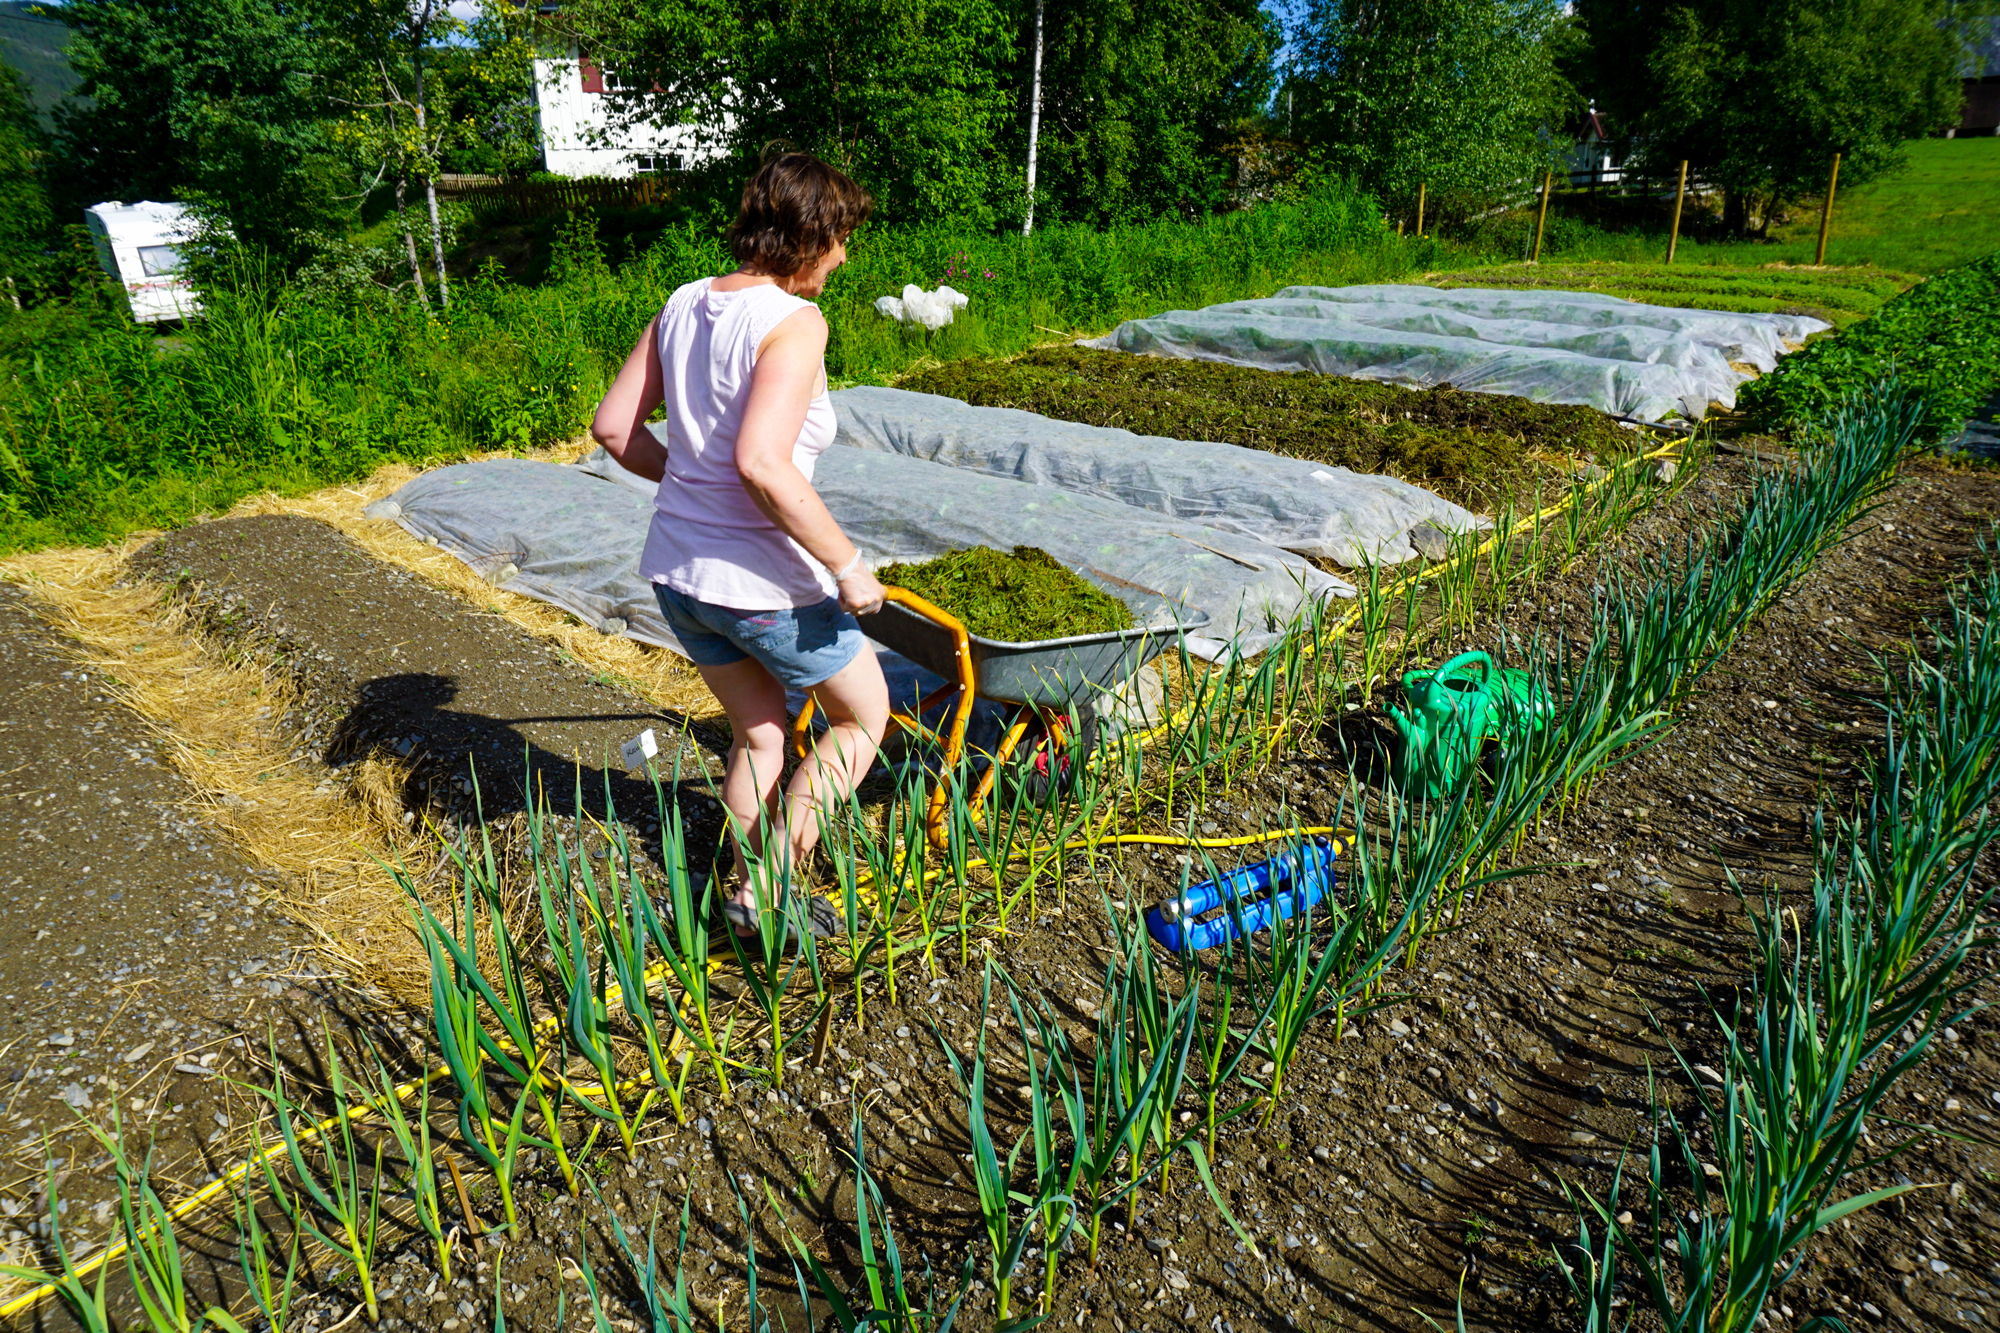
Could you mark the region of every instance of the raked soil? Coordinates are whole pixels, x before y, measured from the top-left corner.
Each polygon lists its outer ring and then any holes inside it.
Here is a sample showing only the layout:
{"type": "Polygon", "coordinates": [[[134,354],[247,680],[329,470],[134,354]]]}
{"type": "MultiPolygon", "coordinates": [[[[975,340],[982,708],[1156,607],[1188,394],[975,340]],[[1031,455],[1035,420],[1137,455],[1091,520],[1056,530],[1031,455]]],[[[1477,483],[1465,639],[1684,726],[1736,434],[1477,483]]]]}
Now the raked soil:
{"type": "MultiPolygon", "coordinates": [[[[1185,1163],[1141,1197],[1135,1224],[1109,1223],[1097,1268],[1072,1253],[1060,1263],[1052,1329],[1422,1329],[1421,1310],[1447,1323],[1461,1276],[1469,1325],[1520,1330],[1575,1326],[1550,1247],[1574,1233],[1563,1185],[1602,1191],[1619,1151],[1646,1126],[1649,1068],[1685,1110],[1668,1038],[1694,1063],[1719,1064],[1709,1002],[1727,1005],[1747,961],[1743,909],[1726,875],[1797,898],[1811,855],[1805,824],[1815,801],[1851,792],[1858,754],[1881,741],[1868,654],[1906,642],[1968,562],[2000,499],[1995,476],[1915,463],[1878,509],[1791,590],[1700,685],[1665,739],[1604,777],[1582,805],[1536,832],[1528,857],[1551,868],[1491,890],[1389,982],[1410,999],[1348,1030],[1313,1029],[1273,1122],[1224,1126],[1216,1177],[1260,1248],[1254,1256],[1226,1229],[1185,1163]]],[[[572,1201],[545,1152],[518,1184],[524,1234],[440,1283],[423,1238],[399,1229],[384,1247],[384,1328],[493,1328],[496,1301],[512,1328],[555,1329],[559,1292],[569,1328],[588,1328],[576,1264],[592,1267],[620,1329],[635,1327],[637,1287],[609,1232],[606,1206],[638,1230],[657,1212],[668,1269],[682,1203],[693,1215],[684,1271],[703,1319],[742,1324],[744,1242],[736,1191],[749,1199],[762,1294],[801,1327],[783,1242],[788,1232],[851,1275],[853,1174],[842,1169],[851,1104],[863,1100],[871,1158],[907,1253],[953,1273],[980,1227],[967,1181],[962,1103],[937,1043],[975,1038],[980,960],[990,953],[1070,1024],[1087,1024],[1112,944],[1103,898],[1138,907],[1180,884],[1178,854],[1168,849],[1070,863],[1066,901],[1045,894],[1011,934],[940,952],[935,979],[906,959],[897,996],[871,995],[865,1032],[839,1001],[823,1067],[802,1046],[779,1091],[740,1074],[727,1102],[698,1074],[683,1126],[657,1110],[633,1161],[601,1138],[583,1165],[603,1195],[572,1201]]],[[[371,745],[427,757],[410,799],[465,808],[454,779],[467,756],[521,754],[599,784],[601,746],[664,720],[510,630],[304,523],[249,519],[171,536],[146,567],[197,592],[219,629],[288,655],[308,701],[294,725],[337,763],[371,745]]],[[[1982,1328],[2000,1320],[2000,1151],[1988,1145],[2000,1114],[2000,1029],[1985,1011],[1954,1025],[1884,1114],[1940,1128],[1852,1189],[1906,1178],[1923,1188],[1823,1236],[1769,1308],[1775,1329],[1836,1312],[1855,1328],[1982,1328]]],[[[1188,831],[1206,834],[1333,818],[1344,747],[1365,748],[1384,732],[1380,699],[1334,718],[1271,769],[1214,794],[1188,831]]],[[[1612,545],[1621,560],[1717,519],[1744,491],[1754,462],[1724,455],[1612,545]]],[[[1579,632],[1596,575],[1586,568],[1519,589],[1507,626],[1579,632]]],[[[296,1327],[321,1331],[354,1312],[355,1287],[326,1271],[296,1327]]],[[[1004,1078],[989,1100],[1010,1141],[1023,1101],[1004,1078]]],[[[958,1327],[986,1327],[993,1303],[983,1286],[969,1296],[958,1327]]],[[[476,1183],[472,1208],[489,1230],[500,1212],[490,1182],[476,1183]]],[[[1981,951],[1975,998],[1993,999],[1992,950],[1981,951]]],[[[1036,1299],[1033,1261],[1015,1282],[1017,1310],[1036,1299]]],[[[1005,1068],[1010,1032],[988,1031],[1005,1068]]],[[[1902,1133],[1884,1119],[1877,1145],[1902,1133]]]]}
{"type": "Polygon", "coordinates": [[[32,611],[20,591],[0,584],[0,878],[0,1113],[4,1113],[4,1177],[0,1189],[0,1262],[34,1260],[31,1235],[47,1235],[41,1199],[49,1158],[55,1163],[66,1239],[92,1249],[106,1233],[116,1192],[109,1159],[84,1125],[110,1125],[114,1105],[139,1152],[150,1139],[161,1188],[177,1198],[240,1159],[252,1101],[230,1079],[260,1077],[272,1037],[288,1063],[319,1044],[323,1018],[344,1029],[364,1017],[316,959],[309,933],[265,904],[278,886],[217,839],[192,808],[193,792],[167,767],[159,740],[32,611]]]}
{"type": "MultiPolygon", "coordinates": [[[[677,756],[688,776],[704,772],[703,745],[727,744],[724,736],[656,708],[493,614],[369,556],[332,526],[295,516],[262,516],[206,523],[170,534],[134,557],[134,571],[169,585],[199,611],[221,645],[261,655],[293,676],[304,702],[285,723],[337,779],[369,755],[399,761],[408,770],[407,806],[466,815],[478,805],[492,818],[518,812],[525,805],[529,774],[559,809],[570,810],[578,785],[593,809],[602,808],[607,778],[615,807],[639,824],[654,822],[652,785],[628,775],[620,758],[622,744],[651,728],[662,751],[656,762],[670,772],[677,756]]],[[[713,828],[718,807],[710,807],[703,822],[713,828]]]]}

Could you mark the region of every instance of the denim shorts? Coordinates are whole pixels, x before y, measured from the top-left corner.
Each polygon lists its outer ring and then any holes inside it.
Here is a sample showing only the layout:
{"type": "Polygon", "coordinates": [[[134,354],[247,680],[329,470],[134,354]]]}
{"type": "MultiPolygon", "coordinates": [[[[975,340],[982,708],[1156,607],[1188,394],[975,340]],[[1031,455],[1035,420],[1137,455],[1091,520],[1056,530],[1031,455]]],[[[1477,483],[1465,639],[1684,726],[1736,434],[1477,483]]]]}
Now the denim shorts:
{"type": "Polygon", "coordinates": [[[738,610],[704,602],[661,584],[653,585],[661,611],[688,656],[697,666],[721,667],[752,658],[788,689],[804,689],[824,682],[857,658],[866,641],[856,619],[831,597],[811,606],[770,610],[738,610]]]}

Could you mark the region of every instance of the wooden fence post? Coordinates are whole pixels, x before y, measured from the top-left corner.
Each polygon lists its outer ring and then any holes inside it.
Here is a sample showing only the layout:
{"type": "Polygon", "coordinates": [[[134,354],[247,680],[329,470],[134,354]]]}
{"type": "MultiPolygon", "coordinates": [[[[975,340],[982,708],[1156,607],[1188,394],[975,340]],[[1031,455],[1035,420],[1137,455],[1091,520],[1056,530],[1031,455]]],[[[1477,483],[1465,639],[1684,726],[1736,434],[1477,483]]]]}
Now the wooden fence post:
{"type": "Polygon", "coordinates": [[[1830,229],[1831,211],[1833,207],[1841,156],[1837,151],[1833,156],[1818,238],[1815,261],[1815,266],[1824,266],[1830,229]]]}
{"type": "Polygon", "coordinates": [[[1673,264],[1677,248],[1678,232],[1681,220],[1689,166],[1688,160],[1683,159],[1680,165],[1679,182],[1673,211],[1669,245],[1666,258],[1666,264],[1673,264]]]}
{"type": "Polygon", "coordinates": [[[1534,237],[1533,250],[1530,262],[1538,263],[1552,189],[1553,173],[1551,169],[1546,172],[1544,188],[1534,237]]]}
{"type": "Polygon", "coordinates": [[[1416,215],[1415,232],[1418,239],[1423,237],[1427,182],[1420,182],[1420,189],[1416,215]]]}

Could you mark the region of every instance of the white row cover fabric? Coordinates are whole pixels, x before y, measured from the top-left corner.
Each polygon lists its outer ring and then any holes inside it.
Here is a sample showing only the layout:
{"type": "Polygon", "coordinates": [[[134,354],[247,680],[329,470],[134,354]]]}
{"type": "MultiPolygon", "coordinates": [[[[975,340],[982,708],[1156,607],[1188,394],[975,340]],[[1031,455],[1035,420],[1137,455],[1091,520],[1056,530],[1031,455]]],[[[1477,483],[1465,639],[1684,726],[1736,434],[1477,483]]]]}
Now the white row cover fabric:
{"type": "Polygon", "coordinates": [[[1593,407],[1623,418],[1653,423],[1675,413],[1699,421],[1712,401],[1733,408],[1736,388],[1752,375],[1729,364],[1736,361],[1766,371],[1810,334],[1831,326],[1807,316],[1706,311],[1647,305],[1600,293],[1394,285],[1344,287],[1290,287],[1270,298],[1240,301],[1130,321],[1085,346],[1136,353],[1218,361],[1264,369],[1313,371],[1422,387],[1450,384],[1460,389],[1593,407]]]}
{"type": "Polygon", "coordinates": [[[1486,521],[1428,491],[1392,477],[1362,474],[1226,443],[1193,442],[1055,420],[1022,410],[970,406],[951,397],[864,386],[831,394],[838,423],[837,443],[947,465],[958,470],[1096,496],[1350,567],[1376,562],[1397,563],[1416,557],[1409,530],[1424,524],[1451,534],[1484,526],[1486,521]]]}
{"type": "MultiPolygon", "coordinates": [[[[976,544],[1040,546],[1065,564],[1205,611],[1211,622],[1189,647],[1205,657],[1263,650],[1312,599],[1355,595],[1352,585],[1322,573],[1294,554],[1244,537],[1093,496],[963,471],[939,463],[837,446],[821,456],[814,484],[845,531],[876,561],[923,559],[976,544]]],[[[419,538],[431,539],[498,584],[563,608],[588,623],[679,652],[638,568],[655,485],[631,474],[600,451],[577,467],[504,459],[444,467],[422,475],[370,509],[371,516],[394,519],[419,538]]]]}
{"type": "Polygon", "coordinates": [[[1247,537],[1096,496],[961,469],[893,453],[835,447],[821,456],[814,485],[847,535],[875,560],[919,560],[980,544],[1004,550],[1018,544],[1042,548],[1066,566],[1207,612],[1210,624],[1200,633],[1187,636],[1191,650],[1204,657],[1263,651],[1312,600],[1356,595],[1353,585],[1325,574],[1298,555],[1247,537]]]}

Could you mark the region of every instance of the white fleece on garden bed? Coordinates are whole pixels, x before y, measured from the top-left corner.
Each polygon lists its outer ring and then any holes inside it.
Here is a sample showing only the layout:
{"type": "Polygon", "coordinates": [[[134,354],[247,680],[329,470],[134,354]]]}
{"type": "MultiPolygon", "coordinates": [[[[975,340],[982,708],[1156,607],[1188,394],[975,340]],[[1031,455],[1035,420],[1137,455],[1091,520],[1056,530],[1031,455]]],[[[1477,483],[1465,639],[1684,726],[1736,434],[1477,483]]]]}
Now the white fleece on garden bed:
{"type": "MultiPolygon", "coordinates": [[[[885,452],[834,446],[819,458],[813,484],[849,537],[876,561],[921,559],[974,545],[1040,547],[1073,569],[1143,594],[1134,604],[1156,606],[1159,595],[1206,612],[1210,623],[1188,643],[1199,656],[1261,651],[1316,599],[1354,596],[1353,585],[1323,573],[1296,554],[1250,538],[1106,499],[885,452]]],[[[680,648],[637,567],[651,520],[654,485],[626,471],[600,450],[577,466],[499,459],[441,467],[414,479],[368,511],[436,543],[503,587],[557,605],[591,624],[678,652],[680,648]]]]}
{"type": "Polygon", "coordinates": [[[1592,292],[1373,285],[1338,288],[1290,286],[1270,298],[1232,302],[1127,322],[1085,347],[1216,361],[1264,369],[1313,371],[1421,387],[1449,384],[1460,389],[1592,407],[1633,421],[1656,422],[1674,414],[1698,421],[1712,402],[1733,408],[1737,386],[1753,376],[1731,362],[1769,371],[1781,356],[1830,324],[1802,315],[1725,312],[1654,306],[1592,292]]]}
{"type": "Polygon", "coordinates": [[[1469,511],[1398,478],[1360,473],[1227,443],[1186,441],[1056,420],[1018,409],[975,407],[949,397],[865,386],[832,393],[840,444],[942,464],[964,471],[1106,499],[1309,556],[1322,556],[1350,568],[1372,563],[1401,563],[1417,555],[1408,533],[1423,524],[1454,534],[1487,525],[1469,511]]]}

